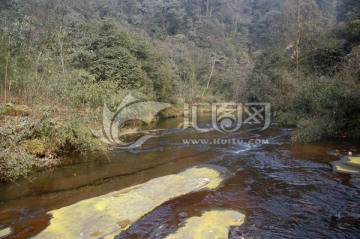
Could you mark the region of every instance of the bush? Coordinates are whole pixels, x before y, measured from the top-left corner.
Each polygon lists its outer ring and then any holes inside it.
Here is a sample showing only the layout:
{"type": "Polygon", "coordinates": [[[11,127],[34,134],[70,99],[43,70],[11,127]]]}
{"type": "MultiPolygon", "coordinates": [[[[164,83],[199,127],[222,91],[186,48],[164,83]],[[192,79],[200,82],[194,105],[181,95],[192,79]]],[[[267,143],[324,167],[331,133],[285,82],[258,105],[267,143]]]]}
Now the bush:
{"type": "Polygon", "coordinates": [[[331,135],[334,131],[335,129],[335,125],[333,120],[325,117],[321,118],[303,119],[298,123],[297,127],[292,136],[292,142],[301,144],[319,140],[323,138],[324,137],[331,135]]]}
{"type": "Polygon", "coordinates": [[[82,115],[73,111],[68,111],[64,109],[59,110],[51,107],[52,111],[50,113],[46,111],[47,107],[40,107],[39,105],[34,114],[27,117],[7,117],[3,116],[3,121],[0,130],[0,179],[5,181],[14,180],[19,177],[25,176],[35,167],[42,167],[46,164],[52,165],[58,162],[56,158],[65,156],[69,153],[75,151],[100,151],[105,152],[107,148],[91,134],[90,127],[94,126],[92,121],[88,119],[87,115],[82,115]],[[44,158],[48,160],[38,160],[44,158]]]}
{"type": "Polygon", "coordinates": [[[6,116],[28,116],[32,114],[32,111],[28,106],[24,105],[16,105],[9,103],[4,106],[0,108],[0,114],[6,116]]]}
{"type": "Polygon", "coordinates": [[[32,133],[32,129],[31,129],[34,125],[34,120],[27,118],[9,118],[2,121],[2,125],[0,128],[0,180],[6,181],[13,180],[19,177],[24,176],[37,164],[34,160],[35,156],[27,153],[25,149],[21,147],[21,143],[23,139],[29,137],[32,133]]]}

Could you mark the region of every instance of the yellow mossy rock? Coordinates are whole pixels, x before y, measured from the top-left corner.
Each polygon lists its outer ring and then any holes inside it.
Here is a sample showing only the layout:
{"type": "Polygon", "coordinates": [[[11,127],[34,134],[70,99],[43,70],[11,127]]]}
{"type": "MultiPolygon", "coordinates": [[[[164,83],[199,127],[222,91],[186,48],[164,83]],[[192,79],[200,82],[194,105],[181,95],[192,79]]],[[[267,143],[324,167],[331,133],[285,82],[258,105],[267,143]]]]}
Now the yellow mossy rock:
{"type": "Polygon", "coordinates": [[[143,216],[162,204],[174,198],[193,192],[206,189],[216,189],[223,181],[225,176],[228,172],[225,168],[207,165],[209,166],[196,167],[191,168],[178,174],[171,175],[153,179],[143,184],[98,197],[82,201],[73,205],[49,212],[53,217],[48,228],[33,238],[64,239],[89,238],[112,238],[127,228],[143,216]]]}
{"type": "Polygon", "coordinates": [[[11,228],[8,228],[0,230],[0,238],[2,238],[12,233],[11,228]]]}
{"type": "Polygon", "coordinates": [[[360,167],[360,157],[349,157],[348,160],[349,163],[359,165],[360,167]]]}
{"type": "Polygon", "coordinates": [[[360,171],[355,168],[354,168],[343,163],[339,161],[340,162],[334,163],[334,170],[338,172],[345,173],[349,173],[351,174],[356,173],[360,173],[360,171]]]}
{"type": "Polygon", "coordinates": [[[344,173],[355,174],[360,174],[360,157],[346,157],[338,161],[337,161],[333,163],[334,169],[336,171],[344,173]]]}
{"type": "Polygon", "coordinates": [[[186,220],[185,226],[181,228],[176,232],[166,237],[166,239],[227,239],[230,226],[238,226],[244,223],[245,215],[239,212],[230,210],[214,210],[205,212],[199,217],[193,217],[186,220]]]}

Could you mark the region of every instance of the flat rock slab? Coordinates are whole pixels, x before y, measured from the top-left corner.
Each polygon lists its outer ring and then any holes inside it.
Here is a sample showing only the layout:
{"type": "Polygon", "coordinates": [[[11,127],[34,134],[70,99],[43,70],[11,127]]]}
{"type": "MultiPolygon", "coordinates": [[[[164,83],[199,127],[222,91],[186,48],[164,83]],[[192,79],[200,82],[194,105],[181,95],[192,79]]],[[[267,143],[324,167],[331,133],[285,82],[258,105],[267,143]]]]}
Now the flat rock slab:
{"type": "Polygon", "coordinates": [[[33,238],[59,239],[72,238],[70,239],[83,238],[112,238],[127,228],[143,216],[162,204],[177,197],[201,190],[209,190],[217,188],[224,180],[229,173],[226,168],[208,165],[191,168],[180,173],[153,179],[143,184],[98,197],[82,201],[70,206],[49,212],[53,217],[48,228],[33,238]]]}
{"type": "Polygon", "coordinates": [[[360,167],[360,157],[348,157],[347,159],[347,163],[356,167],[360,167]]]}
{"type": "Polygon", "coordinates": [[[333,163],[333,167],[335,171],[343,173],[354,174],[360,174],[360,157],[345,157],[340,160],[333,163]]]}
{"type": "Polygon", "coordinates": [[[12,233],[11,228],[7,228],[5,229],[1,229],[0,232],[0,238],[4,238],[6,236],[12,233]]]}
{"type": "Polygon", "coordinates": [[[186,220],[185,226],[181,228],[176,232],[166,237],[166,239],[227,239],[229,231],[230,226],[238,226],[244,223],[245,215],[239,212],[230,210],[213,210],[205,212],[199,217],[193,217],[186,220]]]}

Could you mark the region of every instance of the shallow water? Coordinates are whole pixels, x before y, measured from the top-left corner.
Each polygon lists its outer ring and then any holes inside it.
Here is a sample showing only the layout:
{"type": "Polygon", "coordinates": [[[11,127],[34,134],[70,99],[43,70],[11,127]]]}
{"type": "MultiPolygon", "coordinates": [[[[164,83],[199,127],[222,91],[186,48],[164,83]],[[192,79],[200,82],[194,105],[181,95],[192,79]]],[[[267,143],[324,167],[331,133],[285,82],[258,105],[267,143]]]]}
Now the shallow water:
{"type": "Polygon", "coordinates": [[[11,226],[13,233],[6,238],[29,238],[47,227],[51,218],[46,212],[76,203],[81,200],[105,194],[147,181],[153,178],[171,174],[196,165],[208,163],[226,167],[234,174],[224,185],[215,191],[195,193],[178,198],[164,204],[145,216],[127,230],[117,238],[162,238],[179,228],[188,217],[201,215],[204,210],[223,208],[238,210],[246,214],[246,223],[238,227],[232,227],[229,233],[229,238],[316,238],[360,238],[360,190],[351,184],[349,175],[333,172],[330,163],[338,159],[333,152],[337,149],[344,153],[348,151],[360,153],[360,145],[353,142],[322,142],[296,146],[289,144],[291,131],[287,129],[274,127],[262,132],[258,131],[256,127],[245,126],[238,133],[226,134],[214,132],[201,134],[191,129],[183,130],[175,129],[182,119],[172,119],[159,123],[155,128],[166,129],[157,132],[157,137],[150,140],[141,148],[128,151],[120,150],[111,152],[108,156],[97,155],[75,156],[66,165],[51,171],[34,173],[29,180],[21,180],[16,183],[0,184],[0,229],[11,226]],[[269,140],[269,144],[217,145],[184,145],[183,139],[219,139],[242,139],[246,143],[250,139],[262,139],[269,140]]]}

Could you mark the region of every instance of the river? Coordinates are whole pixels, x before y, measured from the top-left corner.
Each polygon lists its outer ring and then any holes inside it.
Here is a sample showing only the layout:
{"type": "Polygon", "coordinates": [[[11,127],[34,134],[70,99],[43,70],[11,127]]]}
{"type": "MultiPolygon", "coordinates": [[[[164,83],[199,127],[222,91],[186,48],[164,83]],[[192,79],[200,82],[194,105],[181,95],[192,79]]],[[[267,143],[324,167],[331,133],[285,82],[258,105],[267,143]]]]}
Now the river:
{"type": "Polygon", "coordinates": [[[167,202],[145,216],[117,237],[120,238],[163,238],[178,229],[182,221],[192,216],[200,215],[202,211],[217,208],[226,208],[243,212],[247,216],[244,225],[231,227],[229,238],[360,238],[360,190],[350,183],[349,175],[334,172],[330,163],[338,159],[334,153],[336,149],[343,153],[350,151],[360,154],[360,147],[358,143],[347,141],[326,141],[304,145],[294,145],[290,144],[291,130],[274,126],[262,132],[256,126],[245,126],[236,133],[226,134],[217,132],[199,133],[192,129],[181,130],[176,127],[181,123],[181,119],[169,119],[159,123],[153,127],[164,130],[157,131],[157,136],[146,142],[143,147],[131,150],[114,150],[106,156],[95,154],[74,155],[61,167],[51,170],[33,173],[30,178],[11,183],[0,183],[0,229],[12,226],[12,233],[4,238],[29,238],[39,233],[49,225],[50,217],[46,212],[73,204],[82,200],[102,195],[145,182],[151,179],[175,173],[193,166],[203,164],[211,164],[225,167],[232,172],[232,176],[217,190],[193,193],[167,202]],[[244,144],[184,144],[184,139],[211,139],[242,139],[244,144]]]}

